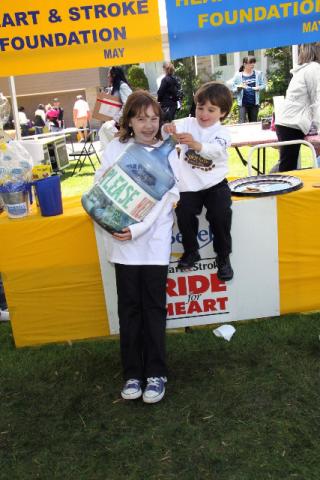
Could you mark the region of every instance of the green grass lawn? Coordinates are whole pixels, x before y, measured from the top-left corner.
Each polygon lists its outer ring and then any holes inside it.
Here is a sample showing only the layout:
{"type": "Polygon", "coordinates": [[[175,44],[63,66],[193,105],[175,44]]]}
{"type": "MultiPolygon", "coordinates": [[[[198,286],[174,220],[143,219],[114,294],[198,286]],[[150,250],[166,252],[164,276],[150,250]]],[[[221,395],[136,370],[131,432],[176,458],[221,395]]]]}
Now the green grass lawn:
{"type": "Polygon", "coordinates": [[[0,352],[1,372],[0,400],[1,404],[0,429],[0,479],[133,480],[179,479],[184,480],[320,480],[320,456],[319,425],[320,419],[319,314],[293,315],[235,324],[237,330],[230,343],[213,336],[211,329],[196,329],[191,333],[168,333],[168,358],[170,373],[166,396],[160,404],[146,405],[140,400],[125,403],[118,395],[122,384],[118,340],[114,339],[21,349],[14,349],[9,325],[0,324],[1,348],[0,352]]]}
{"type": "MultiPolygon", "coordinates": [[[[94,172],[92,167],[88,160],[87,160],[85,165],[81,172],[71,176],[74,167],[75,161],[72,161],[69,166],[65,169],[61,178],[62,182],[62,193],[64,197],[79,195],[88,190],[92,185],[94,172]]],[[[237,153],[234,148],[229,148],[229,177],[243,177],[248,176],[248,171],[247,167],[243,165],[239,158],[237,153]]],[[[268,148],[267,151],[267,170],[268,172],[278,160],[278,149],[268,148]]],[[[309,147],[302,146],[302,167],[311,166],[311,155],[309,147]]],[[[241,151],[244,158],[248,157],[249,147],[242,147],[241,151]]],[[[96,159],[94,163],[97,169],[99,167],[99,163],[96,159]]],[[[256,161],[254,158],[253,164],[254,166],[256,161]]]]}

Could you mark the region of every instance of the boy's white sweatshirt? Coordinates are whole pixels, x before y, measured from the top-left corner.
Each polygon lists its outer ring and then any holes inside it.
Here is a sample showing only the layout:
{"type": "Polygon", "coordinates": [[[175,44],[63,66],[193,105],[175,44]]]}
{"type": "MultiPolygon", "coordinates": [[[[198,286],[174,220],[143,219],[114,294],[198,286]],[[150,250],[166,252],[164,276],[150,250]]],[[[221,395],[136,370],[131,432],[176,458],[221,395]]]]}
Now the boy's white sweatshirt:
{"type": "Polygon", "coordinates": [[[232,143],[227,129],[218,122],[211,126],[206,128],[201,127],[198,123],[197,119],[192,117],[174,121],[178,133],[192,133],[194,140],[202,144],[201,150],[195,153],[201,157],[192,154],[190,160],[186,154],[188,150],[188,145],[181,145],[180,157],[175,150],[169,154],[169,160],[176,175],[178,180],[179,192],[192,191],[198,191],[206,189],[218,184],[226,177],[228,170],[228,155],[227,148],[232,143]]]}
{"type": "MultiPolygon", "coordinates": [[[[148,215],[140,222],[129,226],[132,235],[132,239],[124,242],[117,240],[110,234],[106,232],[104,236],[106,248],[107,257],[110,262],[128,265],[168,265],[170,260],[173,221],[173,208],[179,197],[178,187],[175,184],[152,209],[148,215]]],[[[102,156],[101,167],[95,172],[95,182],[99,179],[107,169],[111,168],[121,154],[132,141],[121,144],[117,138],[111,141],[107,146],[102,156]]],[[[160,147],[162,141],[153,146],[160,147]]]]}

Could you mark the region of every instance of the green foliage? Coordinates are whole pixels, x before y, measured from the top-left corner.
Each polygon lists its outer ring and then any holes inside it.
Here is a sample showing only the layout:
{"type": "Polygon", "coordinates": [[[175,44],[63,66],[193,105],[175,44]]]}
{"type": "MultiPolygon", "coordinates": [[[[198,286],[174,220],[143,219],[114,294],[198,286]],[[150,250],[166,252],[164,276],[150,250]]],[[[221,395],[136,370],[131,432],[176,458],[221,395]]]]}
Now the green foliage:
{"type": "Polygon", "coordinates": [[[272,103],[268,102],[263,102],[260,107],[259,112],[258,118],[260,119],[266,117],[271,117],[273,112],[273,107],[272,103]]]}
{"type": "Polygon", "coordinates": [[[265,54],[271,61],[271,66],[267,72],[267,76],[268,82],[267,91],[262,93],[262,100],[267,100],[272,101],[272,96],[285,95],[286,91],[291,78],[290,70],[292,67],[292,62],[291,47],[282,47],[276,48],[267,49],[265,54]]]}
{"type": "Polygon", "coordinates": [[[149,90],[149,83],[147,78],[143,69],[137,65],[132,65],[128,70],[128,81],[130,85],[133,90],[140,89],[149,90]]]}
{"type": "Polygon", "coordinates": [[[201,81],[195,72],[193,57],[186,57],[188,58],[181,59],[174,62],[176,75],[180,78],[184,95],[182,103],[181,108],[176,114],[176,118],[182,118],[188,116],[193,102],[193,96],[195,92],[199,87],[201,85],[201,81]]]}
{"type": "Polygon", "coordinates": [[[238,105],[236,99],[234,99],[231,110],[227,118],[224,122],[226,124],[230,124],[239,123],[239,112],[238,105]]]}

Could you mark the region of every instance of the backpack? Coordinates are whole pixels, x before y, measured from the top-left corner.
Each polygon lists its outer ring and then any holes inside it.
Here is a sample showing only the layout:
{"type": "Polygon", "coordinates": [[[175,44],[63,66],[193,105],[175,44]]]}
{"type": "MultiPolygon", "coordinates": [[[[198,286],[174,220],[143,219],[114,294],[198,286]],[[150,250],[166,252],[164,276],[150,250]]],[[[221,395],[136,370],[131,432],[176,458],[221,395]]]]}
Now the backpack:
{"type": "Polygon", "coordinates": [[[173,100],[176,101],[182,101],[184,95],[182,89],[181,81],[178,77],[174,76],[172,77],[174,81],[173,92],[173,100]]]}

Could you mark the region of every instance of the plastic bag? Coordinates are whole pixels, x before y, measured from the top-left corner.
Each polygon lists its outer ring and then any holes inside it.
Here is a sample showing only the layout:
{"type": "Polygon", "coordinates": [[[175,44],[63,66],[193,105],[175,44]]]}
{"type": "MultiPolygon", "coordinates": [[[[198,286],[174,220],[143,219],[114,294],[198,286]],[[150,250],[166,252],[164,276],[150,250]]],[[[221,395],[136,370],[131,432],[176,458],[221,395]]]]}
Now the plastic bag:
{"type": "Polygon", "coordinates": [[[2,185],[19,183],[29,183],[32,179],[32,172],[33,162],[30,153],[23,147],[19,141],[12,141],[8,143],[0,143],[0,186],[2,185]]]}

